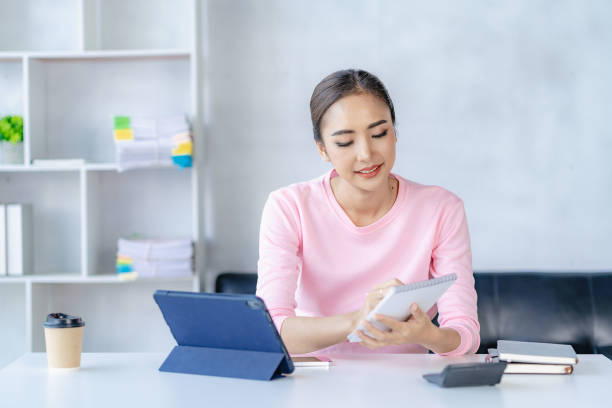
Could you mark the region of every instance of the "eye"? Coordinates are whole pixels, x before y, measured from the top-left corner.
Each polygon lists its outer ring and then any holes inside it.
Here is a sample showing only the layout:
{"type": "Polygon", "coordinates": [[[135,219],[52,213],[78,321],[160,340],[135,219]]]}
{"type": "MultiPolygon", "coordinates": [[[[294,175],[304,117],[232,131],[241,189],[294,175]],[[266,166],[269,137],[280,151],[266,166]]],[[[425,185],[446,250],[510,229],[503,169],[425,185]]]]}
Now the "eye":
{"type": "Polygon", "coordinates": [[[352,144],[354,142],[352,141],[344,143],[336,143],[337,146],[342,147],[346,147],[352,144]]]}
{"type": "Polygon", "coordinates": [[[379,138],[383,137],[387,134],[387,130],[386,130],[379,134],[373,135],[371,136],[374,138],[379,138]]]}

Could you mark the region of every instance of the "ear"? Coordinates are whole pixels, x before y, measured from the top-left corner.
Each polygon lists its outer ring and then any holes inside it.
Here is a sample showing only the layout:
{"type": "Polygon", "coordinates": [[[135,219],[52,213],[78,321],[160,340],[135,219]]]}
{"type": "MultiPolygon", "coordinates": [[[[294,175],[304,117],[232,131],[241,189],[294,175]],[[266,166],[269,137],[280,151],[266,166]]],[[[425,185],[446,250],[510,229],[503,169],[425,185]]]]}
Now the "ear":
{"type": "Polygon", "coordinates": [[[318,152],[321,157],[323,161],[330,162],[330,160],[323,143],[318,141],[315,141],[315,144],[317,148],[318,152]]]}

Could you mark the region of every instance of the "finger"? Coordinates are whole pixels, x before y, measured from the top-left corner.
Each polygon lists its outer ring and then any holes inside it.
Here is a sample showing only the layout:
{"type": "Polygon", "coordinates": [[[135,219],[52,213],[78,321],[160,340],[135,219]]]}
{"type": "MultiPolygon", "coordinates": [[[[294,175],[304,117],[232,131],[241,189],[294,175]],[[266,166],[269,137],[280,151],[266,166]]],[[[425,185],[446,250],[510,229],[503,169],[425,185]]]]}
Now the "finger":
{"type": "Polygon", "coordinates": [[[400,331],[402,322],[399,321],[389,316],[384,315],[376,314],[375,319],[379,321],[386,326],[392,330],[390,331],[400,331]]]}
{"type": "Polygon", "coordinates": [[[393,279],[388,281],[386,281],[377,285],[373,288],[373,290],[382,289],[395,286],[399,286],[404,285],[402,281],[396,278],[393,279]]]}
{"type": "Polygon", "coordinates": [[[365,320],[363,324],[366,329],[371,336],[371,337],[380,341],[385,341],[388,336],[389,332],[388,332],[381,330],[367,320],[365,320]]]}
{"type": "Polygon", "coordinates": [[[418,305],[417,303],[413,303],[411,306],[410,310],[412,315],[416,319],[420,319],[429,318],[426,315],[418,305]]]}
{"type": "Polygon", "coordinates": [[[362,345],[369,348],[374,349],[380,347],[377,340],[376,340],[369,336],[362,330],[357,330],[357,333],[361,340],[362,345]]]}

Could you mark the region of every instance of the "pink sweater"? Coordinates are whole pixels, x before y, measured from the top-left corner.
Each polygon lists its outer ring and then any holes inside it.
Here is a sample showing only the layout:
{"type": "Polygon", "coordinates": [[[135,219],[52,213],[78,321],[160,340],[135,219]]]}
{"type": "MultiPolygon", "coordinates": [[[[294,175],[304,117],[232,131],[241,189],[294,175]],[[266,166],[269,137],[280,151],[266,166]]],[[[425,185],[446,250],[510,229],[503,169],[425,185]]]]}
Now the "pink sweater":
{"type": "MultiPolygon", "coordinates": [[[[438,320],[441,327],[453,328],[460,334],[461,342],[458,348],[443,355],[458,355],[476,352],[480,341],[469,234],[462,201],[455,195],[440,187],[422,185],[392,174],[399,182],[398,195],[393,207],[381,218],[372,224],[362,227],[355,226],[336,200],[330,185],[330,179],[338,175],[334,169],[326,174],[308,182],[294,184],[271,193],[264,207],[260,230],[257,295],[263,299],[279,331],[284,320],[290,316],[327,316],[347,313],[360,309],[366,293],[379,283],[397,278],[406,284],[456,272],[458,279],[437,302],[438,320]]],[[[324,353],[385,352],[390,353],[423,353],[428,351],[423,347],[414,343],[371,350],[359,344],[346,341],[317,352],[324,353]]],[[[432,318],[436,312],[436,306],[427,312],[432,318]]]]}

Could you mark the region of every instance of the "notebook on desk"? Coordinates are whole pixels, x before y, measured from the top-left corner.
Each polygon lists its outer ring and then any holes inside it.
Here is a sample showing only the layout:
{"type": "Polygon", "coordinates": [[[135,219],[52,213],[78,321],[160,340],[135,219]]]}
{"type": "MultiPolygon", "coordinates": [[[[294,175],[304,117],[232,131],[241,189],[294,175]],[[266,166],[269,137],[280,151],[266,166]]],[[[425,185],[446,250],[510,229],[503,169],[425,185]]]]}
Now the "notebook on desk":
{"type": "Polygon", "coordinates": [[[509,362],[528,363],[553,364],[578,364],[578,359],[576,353],[571,345],[563,344],[547,343],[505,340],[498,340],[496,352],[500,360],[509,362]]]}

